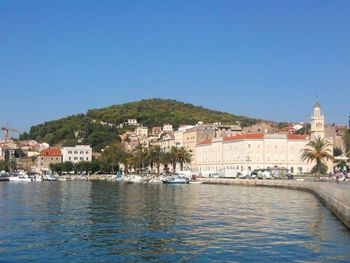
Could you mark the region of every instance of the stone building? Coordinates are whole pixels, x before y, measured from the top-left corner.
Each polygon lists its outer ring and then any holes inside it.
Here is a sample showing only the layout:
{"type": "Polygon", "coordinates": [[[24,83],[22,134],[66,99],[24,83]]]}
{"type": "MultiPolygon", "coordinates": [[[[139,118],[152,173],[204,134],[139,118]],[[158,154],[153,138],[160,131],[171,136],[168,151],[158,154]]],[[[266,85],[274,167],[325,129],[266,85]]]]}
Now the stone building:
{"type": "Polygon", "coordinates": [[[49,171],[50,169],[50,164],[54,164],[61,163],[62,161],[62,153],[60,148],[50,148],[40,151],[40,152],[38,160],[39,164],[39,170],[44,171],[49,171]]]}

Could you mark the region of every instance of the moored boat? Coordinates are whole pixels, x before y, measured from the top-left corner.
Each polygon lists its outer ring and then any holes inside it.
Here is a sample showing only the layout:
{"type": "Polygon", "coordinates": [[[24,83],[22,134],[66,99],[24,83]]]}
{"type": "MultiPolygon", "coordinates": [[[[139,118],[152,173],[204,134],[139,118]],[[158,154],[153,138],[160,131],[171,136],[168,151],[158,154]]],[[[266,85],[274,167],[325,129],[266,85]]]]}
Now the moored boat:
{"type": "Polygon", "coordinates": [[[27,173],[21,172],[17,172],[12,174],[11,174],[9,178],[9,181],[20,182],[31,182],[32,180],[33,179],[29,177],[27,173]]]}
{"type": "Polygon", "coordinates": [[[9,175],[10,177],[9,173],[5,172],[6,171],[1,171],[0,176],[0,181],[9,181],[9,175]]]}
{"type": "Polygon", "coordinates": [[[174,177],[170,177],[163,180],[164,185],[165,184],[188,184],[189,182],[190,181],[186,178],[174,177]]]}
{"type": "Polygon", "coordinates": [[[45,174],[43,177],[45,181],[56,181],[57,179],[57,178],[54,174],[50,173],[52,174],[45,174]]]}
{"type": "Polygon", "coordinates": [[[144,181],[142,177],[138,175],[129,175],[128,177],[124,179],[124,182],[129,184],[138,183],[142,183],[144,181]]]}

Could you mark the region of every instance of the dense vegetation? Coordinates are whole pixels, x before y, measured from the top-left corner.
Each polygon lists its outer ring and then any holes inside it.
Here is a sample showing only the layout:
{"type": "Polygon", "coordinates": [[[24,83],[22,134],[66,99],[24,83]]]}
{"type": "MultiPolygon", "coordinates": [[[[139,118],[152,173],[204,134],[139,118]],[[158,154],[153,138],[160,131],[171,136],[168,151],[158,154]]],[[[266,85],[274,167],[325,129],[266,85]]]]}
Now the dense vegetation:
{"type": "Polygon", "coordinates": [[[69,146],[79,143],[90,144],[95,150],[99,150],[114,141],[118,140],[118,130],[116,126],[102,125],[101,121],[107,123],[117,125],[127,121],[127,119],[134,118],[144,125],[149,127],[160,126],[167,123],[173,124],[176,129],[180,124],[195,124],[199,121],[206,123],[221,122],[224,124],[235,124],[237,120],[244,126],[254,124],[256,120],[223,112],[215,111],[173,100],[155,99],[148,99],[100,109],[93,109],[84,114],[75,115],[57,120],[47,122],[31,127],[29,134],[22,135],[20,139],[33,139],[42,142],[47,142],[51,145],[58,145],[69,146]]]}
{"type": "Polygon", "coordinates": [[[177,100],[151,99],[111,106],[106,108],[89,110],[86,116],[91,119],[101,120],[112,123],[121,123],[130,118],[136,118],[138,122],[149,127],[160,126],[166,123],[173,124],[175,128],[182,124],[195,124],[199,121],[206,123],[221,122],[227,124],[235,124],[238,120],[244,125],[254,124],[255,120],[243,116],[239,116],[223,112],[210,110],[199,106],[195,106],[191,104],[175,101],[177,100]]]}

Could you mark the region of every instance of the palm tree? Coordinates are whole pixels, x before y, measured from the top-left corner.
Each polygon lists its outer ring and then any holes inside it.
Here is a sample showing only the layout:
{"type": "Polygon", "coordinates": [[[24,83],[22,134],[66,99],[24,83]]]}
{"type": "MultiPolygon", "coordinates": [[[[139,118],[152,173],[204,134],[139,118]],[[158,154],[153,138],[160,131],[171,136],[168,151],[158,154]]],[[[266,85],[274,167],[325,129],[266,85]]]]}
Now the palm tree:
{"type": "Polygon", "coordinates": [[[176,165],[178,161],[178,148],[174,146],[173,145],[170,151],[170,161],[173,167],[173,173],[176,173],[176,165]]]}
{"type": "Polygon", "coordinates": [[[159,177],[160,171],[160,167],[162,155],[162,151],[160,146],[156,146],[150,150],[150,159],[152,163],[156,164],[157,169],[157,173],[159,177]]]}
{"type": "Polygon", "coordinates": [[[167,175],[168,172],[168,164],[172,162],[171,157],[171,153],[169,152],[162,152],[161,158],[161,162],[164,166],[164,169],[167,175]]]}
{"type": "Polygon", "coordinates": [[[182,147],[178,149],[177,154],[177,162],[181,163],[180,164],[180,169],[182,172],[183,168],[183,164],[186,163],[190,163],[191,161],[191,154],[187,151],[185,147],[182,147]]]}
{"type": "Polygon", "coordinates": [[[312,171],[315,175],[317,179],[319,179],[321,174],[324,173],[324,172],[326,165],[324,161],[325,160],[333,159],[330,148],[331,144],[329,141],[324,138],[318,137],[317,137],[313,139],[310,139],[306,146],[303,150],[301,157],[302,161],[312,162],[316,161],[316,165],[312,168],[312,171]]]}
{"type": "Polygon", "coordinates": [[[334,157],[339,156],[341,156],[343,153],[342,149],[338,147],[334,147],[333,151],[333,155],[334,157]]]}

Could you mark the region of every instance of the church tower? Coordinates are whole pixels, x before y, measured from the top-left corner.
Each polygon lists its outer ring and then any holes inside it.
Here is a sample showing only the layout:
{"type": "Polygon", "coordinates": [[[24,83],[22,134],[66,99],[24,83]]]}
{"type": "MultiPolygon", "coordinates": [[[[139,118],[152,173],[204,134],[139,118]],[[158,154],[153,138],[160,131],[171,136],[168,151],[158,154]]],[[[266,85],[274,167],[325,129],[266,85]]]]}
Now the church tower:
{"type": "Polygon", "coordinates": [[[322,113],[321,112],[321,107],[319,102],[317,101],[314,107],[313,113],[311,117],[311,138],[319,137],[324,138],[325,136],[324,121],[324,117],[322,113]]]}

